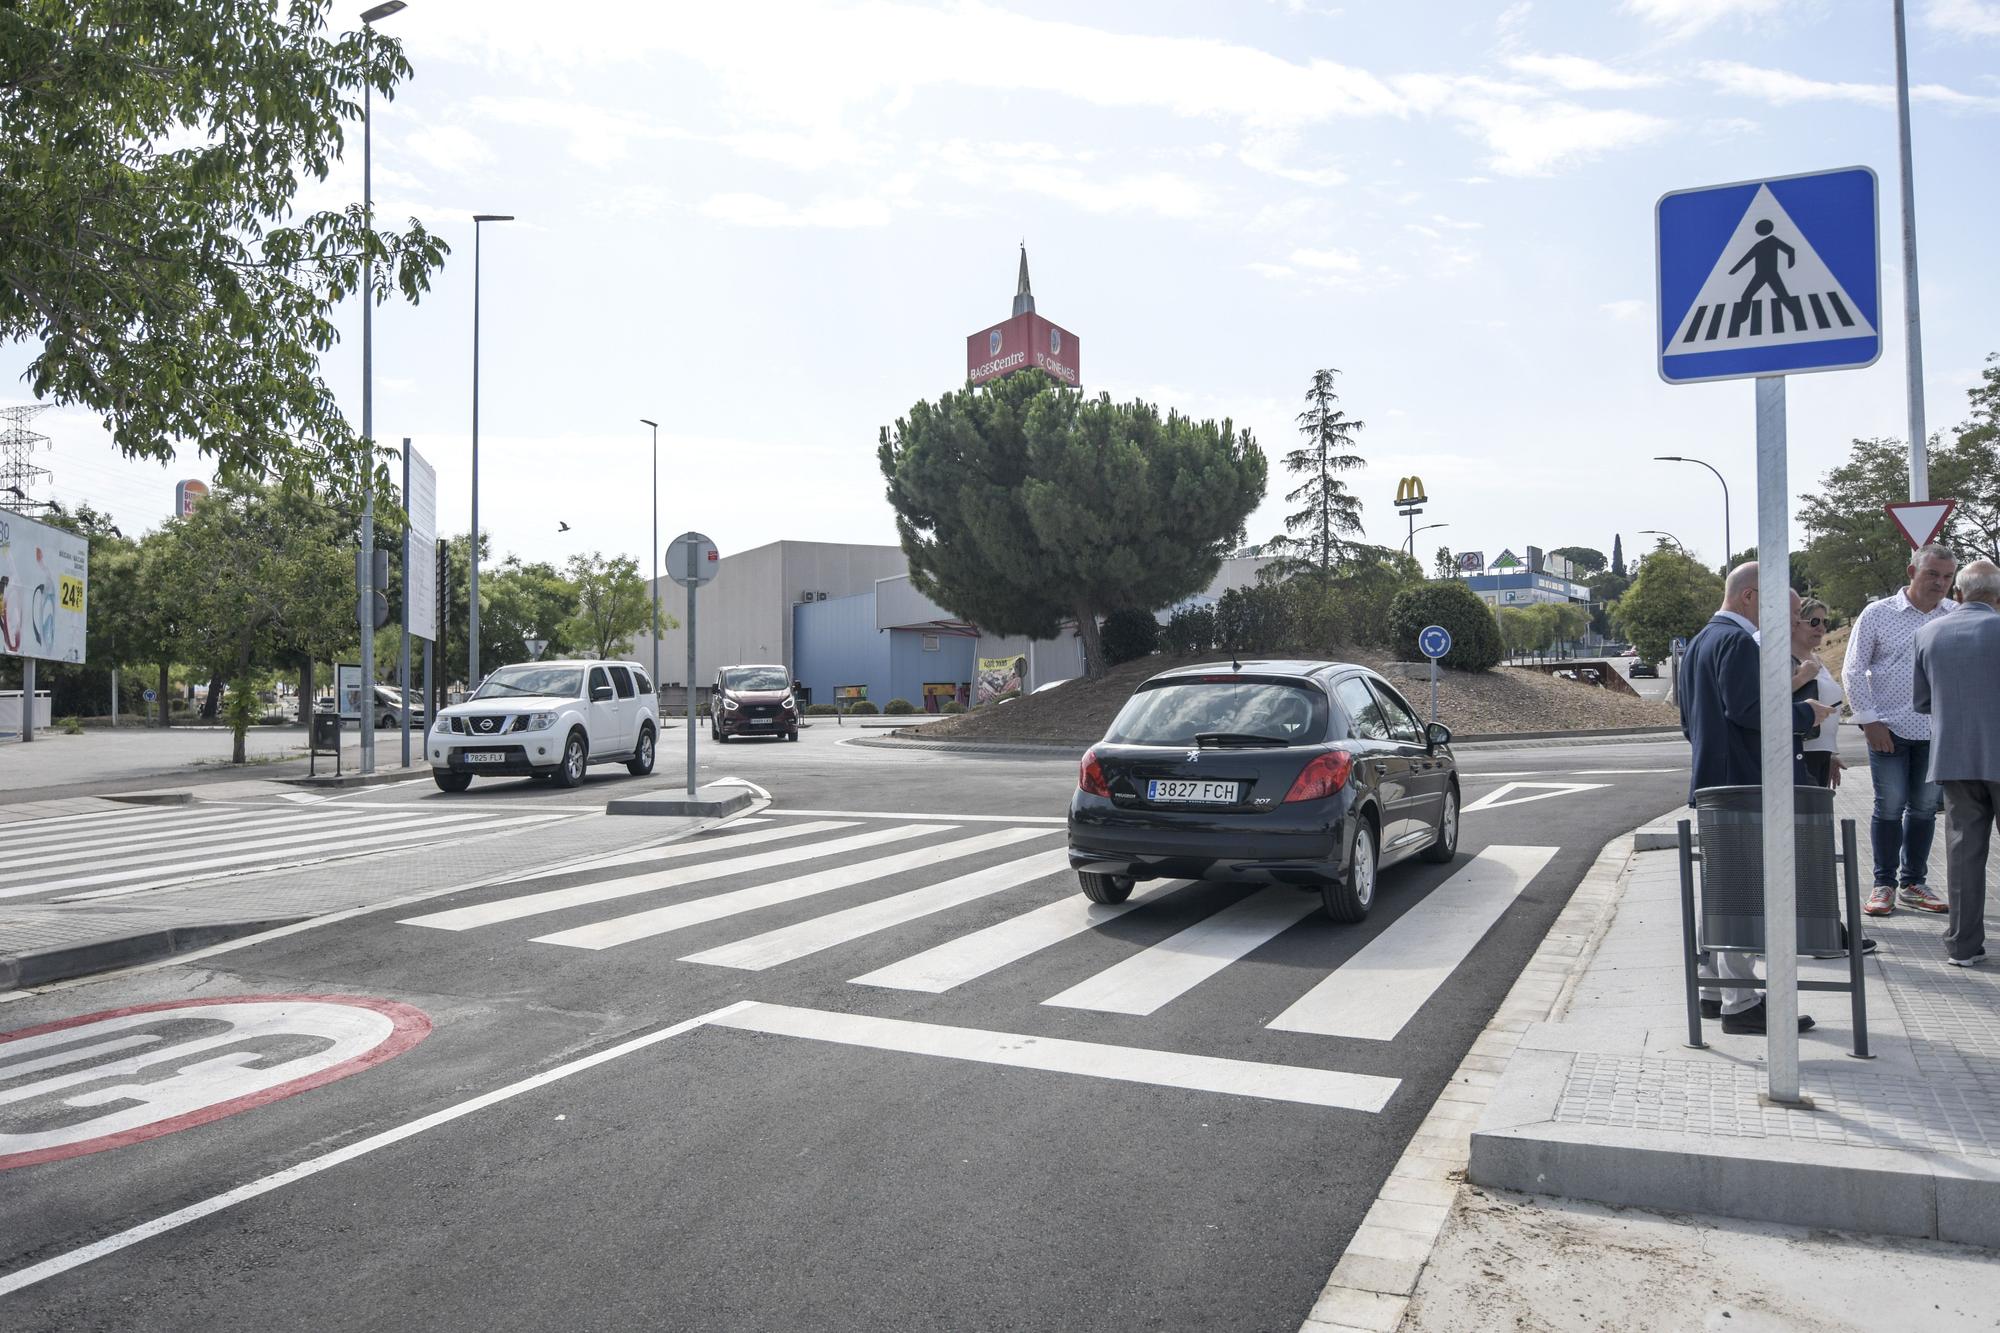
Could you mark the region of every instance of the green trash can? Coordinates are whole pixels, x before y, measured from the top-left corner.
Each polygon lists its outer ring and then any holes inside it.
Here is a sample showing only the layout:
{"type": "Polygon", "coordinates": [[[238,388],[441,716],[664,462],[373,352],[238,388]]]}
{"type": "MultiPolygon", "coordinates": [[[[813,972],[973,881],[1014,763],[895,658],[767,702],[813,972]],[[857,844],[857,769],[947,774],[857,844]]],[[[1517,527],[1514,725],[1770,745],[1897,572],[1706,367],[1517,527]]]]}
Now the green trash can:
{"type": "MultiPolygon", "coordinates": [[[[1700,844],[1702,929],[1701,948],[1763,953],[1765,944],[1762,806],[1761,786],[1725,786],[1699,789],[1695,795],[1700,844]]],[[[1836,845],[1833,792],[1827,788],[1794,786],[1797,947],[1800,954],[1842,952],[1839,867],[1836,845]]]]}

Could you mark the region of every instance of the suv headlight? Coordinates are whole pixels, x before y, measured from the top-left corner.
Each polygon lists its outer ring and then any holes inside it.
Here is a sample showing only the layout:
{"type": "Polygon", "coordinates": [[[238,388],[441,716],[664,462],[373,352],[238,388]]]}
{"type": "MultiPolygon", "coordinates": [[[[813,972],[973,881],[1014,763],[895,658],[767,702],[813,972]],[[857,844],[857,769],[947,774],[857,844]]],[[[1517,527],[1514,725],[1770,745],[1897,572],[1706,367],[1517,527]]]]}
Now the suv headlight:
{"type": "Polygon", "coordinates": [[[452,728],[452,718],[439,716],[433,724],[431,730],[437,733],[448,734],[452,728]]]}
{"type": "Polygon", "coordinates": [[[737,711],[739,706],[737,702],[732,699],[726,698],[723,701],[723,707],[725,711],[737,711]]]}
{"type": "Polygon", "coordinates": [[[535,712],[529,715],[527,729],[531,731],[544,731],[554,726],[558,717],[558,713],[551,711],[535,712]]]}

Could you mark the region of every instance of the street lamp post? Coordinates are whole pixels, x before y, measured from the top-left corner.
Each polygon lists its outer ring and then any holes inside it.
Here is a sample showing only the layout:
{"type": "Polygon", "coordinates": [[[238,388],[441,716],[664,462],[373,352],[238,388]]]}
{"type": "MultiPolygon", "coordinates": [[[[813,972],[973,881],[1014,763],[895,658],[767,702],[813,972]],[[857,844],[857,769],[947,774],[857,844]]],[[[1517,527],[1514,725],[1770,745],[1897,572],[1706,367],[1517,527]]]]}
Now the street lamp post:
{"type": "Polygon", "coordinates": [[[1682,456],[1656,456],[1655,461],[1672,461],[1697,464],[1710,470],[1722,486],[1724,505],[1725,539],[1725,563],[1734,558],[1735,551],[1731,534],[1729,497],[1727,484],[1721,473],[1711,465],[1700,459],[1682,456]]]}
{"type": "Polygon", "coordinates": [[[487,222],[501,222],[514,220],[512,215],[474,214],[475,230],[474,309],[472,360],[471,530],[469,564],[469,600],[468,633],[469,640],[468,687],[473,688],[479,684],[479,611],[478,580],[480,557],[479,493],[479,367],[480,297],[480,241],[482,225],[487,222]]]}
{"type": "Polygon", "coordinates": [[[1413,528],[1406,539],[1406,549],[1409,555],[1414,559],[1414,537],[1426,531],[1451,525],[1447,522],[1441,522],[1413,528]]]}
{"type": "Polygon", "coordinates": [[[1917,501],[1929,499],[1927,441],[1925,420],[1911,138],[1907,49],[1903,0],[1895,0],[1892,6],[1897,87],[1897,98],[1906,345],[1906,403],[1909,426],[1908,469],[1910,500],[1917,501]]]}
{"type": "Polygon", "coordinates": [[[659,661],[660,655],[659,596],[657,582],[660,572],[658,510],[658,422],[642,418],[640,422],[652,428],[652,523],[653,553],[648,579],[649,600],[651,604],[652,680],[657,695],[661,682],[659,661]]]}
{"type": "MultiPolygon", "coordinates": [[[[375,298],[372,283],[372,252],[364,245],[362,292],[362,435],[366,451],[363,480],[364,502],[357,568],[357,615],[364,700],[360,721],[360,770],[364,775],[375,772],[374,643],[373,555],[374,537],[373,500],[374,445],[372,415],[372,310],[375,298]]],[[[372,85],[364,78],[364,189],[363,212],[364,227],[372,234],[372,85]]],[[[406,8],[406,0],[385,0],[359,15],[365,28],[406,8]]]]}
{"type": "Polygon", "coordinates": [[[1663,537],[1672,542],[1684,557],[1688,554],[1686,548],[1677,537],[1670,533],[1660,530],[1645,529],[1639,530],[1641,535],[1652,535],[1663,537]]]}

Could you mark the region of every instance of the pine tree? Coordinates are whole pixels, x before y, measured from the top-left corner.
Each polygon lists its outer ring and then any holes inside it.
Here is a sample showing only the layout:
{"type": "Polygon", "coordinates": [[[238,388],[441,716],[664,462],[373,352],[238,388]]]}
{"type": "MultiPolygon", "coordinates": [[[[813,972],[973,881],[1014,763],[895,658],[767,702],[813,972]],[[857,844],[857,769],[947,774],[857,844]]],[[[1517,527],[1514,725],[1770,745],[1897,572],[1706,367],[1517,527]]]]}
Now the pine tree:
{"type": "Polygon", "coordinates": [[[1627,571],[1622,551],[1622,535],[1614,534],[1614,546],[1611,564],[1611,572],[1621,577],[1626,577],[1627,571]]]}
{"type": "Polygon", "coordinates": [[[1289,573],[1310,572],[1325,577],[1352,554],[1354,547],[1347,539],[1362,534],[1361,501],[1336,475],[1363,467],[1366,460],[1356,452],[1355,434],[1366,426],[1338,408],[1333,383],[1338,369],[1316,370],[1306,397],[1308,408],[1296,418],[1305,444],[1284,456],[1285,469],[1304,480],[1284,498],[1303,507],[1285,517],[1286,533],[1274,537],[1264,548],[1279,557],[1279,566],[1289,573]]]}

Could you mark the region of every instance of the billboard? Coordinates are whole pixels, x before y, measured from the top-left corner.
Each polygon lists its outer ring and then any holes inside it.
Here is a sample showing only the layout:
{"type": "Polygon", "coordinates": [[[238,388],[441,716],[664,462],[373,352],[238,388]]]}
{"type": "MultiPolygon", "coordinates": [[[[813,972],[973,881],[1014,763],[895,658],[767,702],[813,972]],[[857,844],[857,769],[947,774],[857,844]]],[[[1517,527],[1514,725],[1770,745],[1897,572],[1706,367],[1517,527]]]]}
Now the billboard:
{"type": "Polygon", "coordinates": [[[360,663],[337,663],[336,668],[336,711],[343,720],[360,721],[362,714],[362,676],[360,663]]]}
{"type": "Polygon", "coordinates": [[[1456,558],[1457,569],[1459,573],[1479,574],[1484,572],[1486,566],[1483,552],[1475,551],[1459,552],[1456,558]]]}
{"type": "Polygon", "coordinates": [[[1010,657],[977,659],[973,695],[974,706],[988,703],[1010,692],[1018,694],[1024,690],[1028,662],[1024,654],[1010,657]]]}
{"type": "Polygon", "coordinates": [[[209,486],[199,479],[186,479],[177,483],[175,490],[175,515],[183,518],[191,515],[197,502],[209,494],[209,486]]]}
{"type": "Polygon", "coordinates": [[[68,663],[85,662],[88,567],[88,539],[0,510],[0,653],[68,663]]]}
{"type": "Polygon", "coordinates": [[[1033,312],[1020,314],[967,337],[967,378],[975,385],[1033,366],[1042,369],[1068,387],[1080,387],[1080,341],[1071,333],[1033,312]]]}
{"type": "Polygon", "coordinates": [[[405,629],[412,637],[436,642],[438,635],[437,592],[436,481],[435,471],[406,441],[404,452],[404,498],[408,519],[403,556],[405,629]]]}

